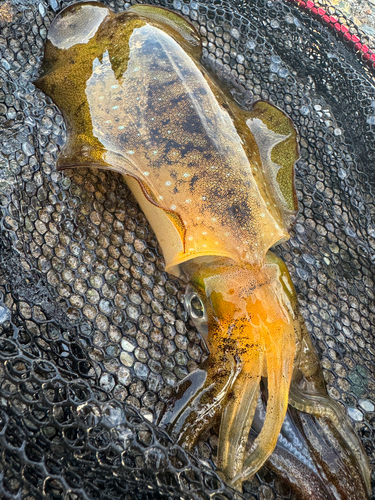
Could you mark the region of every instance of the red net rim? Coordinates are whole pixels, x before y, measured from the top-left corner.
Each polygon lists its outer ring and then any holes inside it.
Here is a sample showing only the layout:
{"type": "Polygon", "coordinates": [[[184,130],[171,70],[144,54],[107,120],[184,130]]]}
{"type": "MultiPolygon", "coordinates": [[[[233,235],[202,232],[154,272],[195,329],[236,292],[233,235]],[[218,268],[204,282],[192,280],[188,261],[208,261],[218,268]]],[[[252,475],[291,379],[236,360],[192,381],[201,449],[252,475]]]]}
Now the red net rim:
{"type": "Polygon", "coordinates": [[[352,47],[359,58],[367,64],[370,68],[375,69],[375,50],[369,47],[368,43],[363,43],[360,37],[365,37],[360,32],[357,27],[354,28],[357,33],[353,33],[353,28],[351,28],[346,24],[339,21],[338,17],[346,17],[338,11],[333,6],[324,8],[310,0],[284,0],[293,4],[304,11],[308,11],[310,15],[320,21],[324,25],[333,31],[347,44],[352,47]],[[336,16],[330,14],[330,11],[335,10],[336,16]]]}

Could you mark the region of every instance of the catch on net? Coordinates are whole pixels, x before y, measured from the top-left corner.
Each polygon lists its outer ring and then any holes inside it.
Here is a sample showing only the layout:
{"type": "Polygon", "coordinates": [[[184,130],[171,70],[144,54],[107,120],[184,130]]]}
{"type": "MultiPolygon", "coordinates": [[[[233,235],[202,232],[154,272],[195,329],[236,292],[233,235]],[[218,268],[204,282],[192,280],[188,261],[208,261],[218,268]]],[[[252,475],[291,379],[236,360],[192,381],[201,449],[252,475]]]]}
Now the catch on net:
{"type": "Polygon", "coordinates": [[[235,102],[230,92],[201,62],[201,40],[194,27],[177,14],[162,8],[145,5],[133,6],[124,13],[115,14],[99,2],[76,3],[61,12],[50,27],[41,77],[35,84],[54,100],[66,119],[68,139],[58,160],[58,169],[88,166],[121,172],[154,230],[164,255],[168,272],[186,281],[185,303],[191,318],[207,343],[210,353],[206,363],[182,381],[177,396],[165,412],[161,422],[183,447],[192,449],[201,435],[216,419],[220,419],[217,465],[224,479],[237,489],[257,472],[274,451],[289,406],[312,417],[298,430],[289,416],[291,431],[296,436],[313,436],[310,451],[300,463],[315,490],[309,498],[367,499],[370,489],[367,457],[344,411],[327,394],[317,356],[299,311],[294,287],[285,264],[270,249],[288,238],[298,207],[294,183],[294,165],[298,157],[297,132],[288,116],[268,102],[258,101],[247,111],[235,102]],[[319,453],[329,440],[331,444],[329,452],[319,453]]]}

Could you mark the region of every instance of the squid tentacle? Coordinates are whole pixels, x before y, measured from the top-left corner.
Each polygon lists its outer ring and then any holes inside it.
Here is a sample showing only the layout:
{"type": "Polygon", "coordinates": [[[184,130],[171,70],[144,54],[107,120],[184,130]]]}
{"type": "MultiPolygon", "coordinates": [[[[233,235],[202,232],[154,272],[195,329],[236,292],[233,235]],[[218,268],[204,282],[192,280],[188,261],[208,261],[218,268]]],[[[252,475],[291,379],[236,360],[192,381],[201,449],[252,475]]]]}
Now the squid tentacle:
{"type": "Polygon", "coordinates": [[[233,395],[223,412],[219,436],[218,451],[218,465],[228,480],[234,478],[242,468],[247,441],[257,404],[257,400],[259,392],[259,384],[263,370],[264,354],[263,350],[259,347],[251,367],[247,366],[244,368],[233,386],[233,395]]]}
{"type": "Polygon", "coordinates": [[[309,414],[317,418],[325,418],[329,420],[335,429],[352,452],[359,466],[362,477],[366,488],[370,495],[371,489],[371,483],[368,458],[359,439],[355,433],[351,423],[349,419],[340,405],[329,397],[326,391],[323,374],[322,370],[319,363],[317,354],[302,318],[298,307],[296,310],[296,317],[301,328],[301,341],[303,345],[300,354],[300,361],[292,382],[289,395],[289,404],[295,409],[309,414]],[[302,374],[306,383],[306,387],[301,387],[300,383],[302,374]]]}
{"type": "MultiPolygon", "coordinates": [[[[240,368],[234,358],[228,355],[226,363],[219,364],[208,362],[207,376],[201,385],[194,393],[193,399],[185,399],[185,404],[181,407],[177,402],[163,417],[161,423],[167,426],[169,432],[178,436],[177,440],[180,445],[191,450],[203,429],[207,428],[208,422],[213,421],[216,415],[220,413],[228,393],[239,374],[240,368]]],[[[182,380],[180,385],[183,388],[185,382],[189,380],[189,375],[186,379],[182,380]]]]}
{"type": "Polygon", "coordinates": [[[360,467],[367,490],[371,493],[371,481],[369,471],[369,466],[367,457],[360,442],[353,429],[348,417],[344,413],[339,404],[322,394],[311,394],[292,383],[290,388],[289,397],[289,404],[297,410],[310,414],[316,417],[327,418],[332,424],[342,438],[348,445],[355,457],[360,467]]]}
{"type": "Polygon", "coordinates": [[[233,486],[238,488],[244,481],[250,478],[257,472],[274,450],[286,414],[288,403],[288,394],[292,376],[295,353],[295,339],[294,330],[291,325],[281,325],[278,321],[276,324],[267,329],[265,336],[267,370],[268,384],[268,396],[266,417],[261,432],[254,442],[249,454],[244,461],[242,471],[235,477],[231,483],[233,486]]]}

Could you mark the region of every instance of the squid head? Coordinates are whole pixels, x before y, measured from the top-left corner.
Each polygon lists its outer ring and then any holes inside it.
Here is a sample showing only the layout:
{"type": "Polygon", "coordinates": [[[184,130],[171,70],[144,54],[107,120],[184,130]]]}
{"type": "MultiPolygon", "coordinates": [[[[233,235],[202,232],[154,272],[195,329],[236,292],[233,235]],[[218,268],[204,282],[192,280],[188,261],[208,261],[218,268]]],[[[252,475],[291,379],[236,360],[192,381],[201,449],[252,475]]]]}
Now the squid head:
{"type": "MultiPolygon", "coordinates": [[[[298,157],[297,134],[289,118],[273,105],[259,100],[247,111],[236,104],[229,88],[219,83],[213,73],[201,64],[201,40],[193,26],[180,16],[165,9],[144,5],[133,6],[123,13],[115,14],[99,2],[74,4],[61,12],[50,27],[41,77],[35,84],[50,96],[64,113],[69,137],[58,159],[58,169],[87,166],[121,172],[154,230],[165,258],[167,271],[187,281],[186,304],[191,316],[206,339],[210,352],[207,363],[182,383],[181,397],[165,412],[163,422],[183,446],[191,449],[200,435],[217,417],[221,419],[218,456],[218,464],[225,479],[238,488],[261,467],[275,448],[289,402],[295,403],[299,410],[315,413],[302,397],[297,383],[298,373],[314,378],[316,358],[302,348],[306,339],[297,310],[296,296],[285,264],[269,250],[287,239],[298,209],[294,183],[294,164],[298,157]],[[258,436],[251,445],[249,439],[261,385],[266,406],[266,414],[258,436]],[[297,396],[292,401],[289,396],[291,383],[297,396]]],[[[366,463],[358,439],[351,437],[354,461],[366,463]]],[[[314,391],[321,397],[319,408],[329,406],[329,399],[316,384],[314,391]]],[[[358,481],[364,492],[365,465],[358,481]]]]}
{"type": "Polygon", "coordinates": [[[208,327],[207,343],[210,349],[210,356],[205,383],[196,394],[195,411],[188,415],[176,415],[183,429],[180,441],[192,444],[203,427],[207,425],[206,419],[207,397],[202,393],[211,386],[209,398],[215,400],[215,406],[208,402],[209,416],[212,420],[214,410],[222,414],[219,440],[218,461],[226,479],[241,484],[242,480],[249,477],[259,469],[275,448],[280,430],[287,410],[289,390],[300,333],[295,327],[292,299],[292,286],[285,265],[274,255],[268,252],[264,264],[260,268],[228,259],[217,259],[213,261],[189,262],[183,266],[190,279],[191,286],[187,295],[188,308],[199,329],[208,327]],[[246,457],[248,467],[243,471],[247,442],[258,400],[261,377],[267,377],[268,393],[266,417],[260,434],[246,457]],[[205,315],[208,319],[201,325],[205,315]]]}

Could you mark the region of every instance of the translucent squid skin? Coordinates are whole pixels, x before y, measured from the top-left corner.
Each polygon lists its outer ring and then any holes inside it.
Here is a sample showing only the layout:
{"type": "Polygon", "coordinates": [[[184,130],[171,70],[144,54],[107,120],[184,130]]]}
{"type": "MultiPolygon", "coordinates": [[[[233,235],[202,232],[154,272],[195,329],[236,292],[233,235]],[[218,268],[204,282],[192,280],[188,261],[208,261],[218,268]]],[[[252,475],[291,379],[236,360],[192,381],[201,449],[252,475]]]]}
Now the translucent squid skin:
{"type": "Polygon", "coordinates": [[[181,17],[165,9],[144,5],[132,6],[127,12],[116,15],[100,3],[88,2],[73,5],[61,12],[50,27],[41,77],[36,83],[62,109],[67,124],[68,138],[58,161],[58,169],[86,166],[121,171],[153,228],[165,257],[167,271],[189,282],[185,301],[199,330],[206,334],[210,355],[204,367],[181,384],[181,396],[164,414],[163,423],[183,446],[192,449],[199,437],[218,417],[221,421],[217,463],[224,478],[238,489],[259,470],[275,448],[289,403],[299,410],[328,421],[336,436],[338,454],[345,448],[347,469],[353,476],[356,491],[344,491],[338,478],[335,488],[341,496],[331,498],[367,498],[369,490],[368,460],[343,411],[327,396],[316,355],[299,313],[295,291],[285,264],[270,251],[271,247],[287,239],[298,208],[294,184],[294,163],[298,158],[297,133],[288,117],[269,103],[258,100],[249,111],[240,108],[229,93],[201,63],[201,41],[194,28],[181,17]],[[258,437],[249,446],[249,435],[257,405],[260,386],[267,395],[267,412],[258,437]]]}

